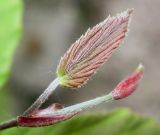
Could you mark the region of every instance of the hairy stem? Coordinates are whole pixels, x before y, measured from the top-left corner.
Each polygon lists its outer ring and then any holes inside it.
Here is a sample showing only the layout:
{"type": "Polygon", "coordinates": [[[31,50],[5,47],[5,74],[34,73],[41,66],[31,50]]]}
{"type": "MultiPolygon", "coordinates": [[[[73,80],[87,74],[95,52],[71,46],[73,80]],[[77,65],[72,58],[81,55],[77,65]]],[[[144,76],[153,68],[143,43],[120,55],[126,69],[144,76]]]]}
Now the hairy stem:
{"type": "Polygon", "coordinates": [[[87,109],[91,108],[104,102],[108,102],[113,100],[112,94],[110,92],[109,94],[104,96],[98,97],[94,99],[89,100],[81,103],[70,106],[60,110],[54,113],[60,114],[64,114],[76,111],[79,112],[80,112],[87,109]]]}
{"type": "Polygon", "coordinates": [[[4,130],[5,129],[14,127],[18,126],[17,120],[15,119],[11,119],[13,120],[10,120],[0,124],[0,130],[4,130]]]}
{"type": "Polygon", "coordinates": [[[55,80],[53,80],[43,93],[39,96],[35,102],[23,113],[23,115],[27,115],[31,113],[33,111],[39,108],[39,106],[40,108],[42,104],[46,101],[56,88],[59,84],[59,81],[57,77],[55,80]]]}

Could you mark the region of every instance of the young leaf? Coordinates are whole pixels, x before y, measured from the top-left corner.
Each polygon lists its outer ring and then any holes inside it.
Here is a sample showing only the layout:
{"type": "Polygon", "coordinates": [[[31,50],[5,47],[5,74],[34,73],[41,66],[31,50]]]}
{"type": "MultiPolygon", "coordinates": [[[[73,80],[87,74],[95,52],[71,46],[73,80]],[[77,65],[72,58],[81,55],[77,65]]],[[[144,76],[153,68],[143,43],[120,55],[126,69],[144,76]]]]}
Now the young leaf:
{"type": "Polygon", "coordinates": [[[99,67],[106,62],[111,55],[114,49],[116,49],[122,42],[125,37],[128,30],[128,25],[130,18],[130,16],[133,10],[131,9],[119,14],[115,17],[110,17],[110,16],[102,22],[98,24],[94,27],[90,29],[75,42],[64,55],[61,59],[57,70],[58,77],[61,85],[64,86],[72,88],[82,87],[81,86],[86,83],[90,76],[94,74],[99,67]]]}

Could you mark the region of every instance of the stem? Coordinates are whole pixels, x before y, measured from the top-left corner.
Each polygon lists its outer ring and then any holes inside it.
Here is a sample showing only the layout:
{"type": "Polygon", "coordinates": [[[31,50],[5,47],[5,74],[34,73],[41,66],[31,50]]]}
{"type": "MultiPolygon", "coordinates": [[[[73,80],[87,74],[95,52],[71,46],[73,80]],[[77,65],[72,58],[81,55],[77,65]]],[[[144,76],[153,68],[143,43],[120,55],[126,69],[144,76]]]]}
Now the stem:
{"type": "Polygon", "coordinates": [[[87,101],[77,104],[70,106],[55,112],[57,114],[65,114],[70,113],[75,111],[75,112],[79,111],[78,112],[85,110],[89,108],[91,108],[104,102],[112,101],[113,99],[112,95],[110,92],[109,94],[104,96],[98,97],[94,99],[92,99],[88,101],[87,101]]]}
{"type": "Polygon", "coordinates": [[[50,84],[45,90],[38,98],[27,110],[23,113],[23,116],[26,115],[30,114],[32,112],[40,107],[41,107],[41,106],[48,98],[53,92],[59,84],[59,81],[57,77],[56,79],[51,82],[50,84]]]}
{"type": "Polygon", "coordinates": [[[4,130],[5,129],[14,127],[18,126],[17,120],[15,119],[11,119],[13,120],[10,120],[0,124],[0,130],[4,130]]]}

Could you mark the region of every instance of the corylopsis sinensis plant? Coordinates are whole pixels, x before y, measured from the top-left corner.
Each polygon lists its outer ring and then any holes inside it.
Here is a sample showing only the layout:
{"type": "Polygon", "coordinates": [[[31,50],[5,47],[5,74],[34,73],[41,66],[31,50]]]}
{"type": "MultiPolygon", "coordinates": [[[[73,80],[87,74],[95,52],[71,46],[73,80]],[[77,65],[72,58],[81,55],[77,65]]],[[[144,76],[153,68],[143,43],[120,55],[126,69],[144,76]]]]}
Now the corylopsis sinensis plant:
{"type": "Polygon", "coordinates": [[[33,127],[46,126],[51,125],[64,120],[69,119],[84,110],[95,106],[101,103],[116,100],[122,99],[128,96],[134,92],[139,84],[140,80],[143,75],[143,67],[141,63],[136,70],[117,85],[117,87],[110,93],[100,97],[67,107],[63,107],[61,104],[57,103],[52,104],[48,108],[44,109],[39,109],[41,106],[48,98],[51,95],[58,85],[74,89],[79,88],[86,83],[89,79],[108,59],[112,54],[115,49],[121,44],[125,37],[127,33],[129,24],[133,10],[130,9],[114,17],[108,17],[102,22],[98,24],[91,29],[88,29],[86,33],[83,35],[73,44],[71,46],[61,59],[57,68],[57,77],[40,96],[22,115],[17,117],[17,118],[1,124],[0,129],[3,129],[17,126],[22,127],[33,127]]]}

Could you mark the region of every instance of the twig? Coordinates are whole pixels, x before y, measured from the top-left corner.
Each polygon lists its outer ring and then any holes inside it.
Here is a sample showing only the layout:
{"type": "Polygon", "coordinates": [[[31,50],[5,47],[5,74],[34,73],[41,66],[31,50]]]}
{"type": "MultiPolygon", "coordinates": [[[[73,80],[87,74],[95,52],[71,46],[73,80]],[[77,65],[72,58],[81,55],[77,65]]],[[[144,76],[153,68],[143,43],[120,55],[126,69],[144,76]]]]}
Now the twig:
{"type": "Polygon", "coordinates": [[[5,129],[14,127],[18,126],[17,119],[13,119],[11,120],[10,120],[0,124],[0,130],[4,130],[5,129]]]}
{"type": "Polygon", "coordinates": [[[90,108],[92,108],[102,103],[107,102],[113,101],[112,93],[110,93],[104,96],[98,97],[84,102],[80,103],[67,107],[63,109],[61,109],[53,113],[60,114],[65,114],[73,112],[78,112],[76,111],[80,112],[90,108]]]}

